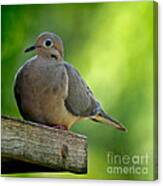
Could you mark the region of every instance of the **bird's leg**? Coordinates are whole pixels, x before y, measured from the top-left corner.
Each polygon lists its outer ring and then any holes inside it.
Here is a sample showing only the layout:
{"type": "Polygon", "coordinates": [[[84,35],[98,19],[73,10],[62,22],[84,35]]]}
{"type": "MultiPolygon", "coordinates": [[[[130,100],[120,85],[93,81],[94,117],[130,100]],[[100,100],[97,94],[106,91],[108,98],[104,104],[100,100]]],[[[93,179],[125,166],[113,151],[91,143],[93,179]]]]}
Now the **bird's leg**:
{"type": "Polygon", "coordinates": [[[67,126],[64,125],[54,124],[53,123],[52,127],[58,129],[64,130],[68,130],[67,126]]]}

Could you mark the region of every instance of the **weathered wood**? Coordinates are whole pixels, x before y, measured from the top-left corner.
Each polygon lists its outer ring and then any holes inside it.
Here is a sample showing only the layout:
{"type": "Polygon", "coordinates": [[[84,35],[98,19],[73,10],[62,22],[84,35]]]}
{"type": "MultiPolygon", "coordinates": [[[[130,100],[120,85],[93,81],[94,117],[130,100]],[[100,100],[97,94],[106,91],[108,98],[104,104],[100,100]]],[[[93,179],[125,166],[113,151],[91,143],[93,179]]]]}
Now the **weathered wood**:
{"type": "Polygon", "coordinates": [[[78,134],[75,134],[69,131],[57,129],[36,123],[31,122],[23,121],[10,117],[2,116],[1,121],[1,146],[2,160],[3,164],[2,169],[5,165],[6,159],[13,160],[17,161],[17,160],[28,163],[32,163],[33,167],[36,165],[40,166],[44,168],[49,168],[56,171],[69,171],[77,173],[87,173],[87,144],[86,137],[78,134]]]}

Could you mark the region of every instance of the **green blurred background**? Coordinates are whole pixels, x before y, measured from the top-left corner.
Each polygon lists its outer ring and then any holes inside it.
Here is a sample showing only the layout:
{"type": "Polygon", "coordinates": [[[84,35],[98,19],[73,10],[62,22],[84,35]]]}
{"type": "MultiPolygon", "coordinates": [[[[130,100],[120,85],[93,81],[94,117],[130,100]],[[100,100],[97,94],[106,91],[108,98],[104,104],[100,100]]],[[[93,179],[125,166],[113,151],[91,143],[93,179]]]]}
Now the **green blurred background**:
{"type": "Polygon", "coordinates": [[[88,166],[88,174],[84,175],[79,175],[68,173],[25,173],[13,174],[14,176],[39,177],[55,177],[78,178],[117,179],[152,179],[154,174],[153,163],[153,89],[153,2],[112,2],[108,3],[79,4],[33,5],[22,5],[2,6],[1,10],[2,16],[2,114],[9,115],[21,118],[17,108],[13,93],[13,84],[14,76],[19,67],[25,63],[25,61],[35,54],[23,54],[24,49],[34,43],[38,34],[45,31],[49,31],[57,33],[62,39],[64,43],[65,53],[65,60],[71,63],[79,70],[83,77],[92,89],[97,98],[102,104],[104,108],[108,113],[122,122],[128,129],[128,133],[123,133],[105,125],[88,120],[75,124],[71,130],[86,135],[88,138],[89,153],[88,166]],[[146,175],[132,175],[128,174],[124,175],[109,175],[106,170],[108,165],[107,162],[107,151],[112,151],[119,154],[127,154],[131,155],[148,153],[150,157],[150,161],[148,167],[150,172],[146,175]]]}

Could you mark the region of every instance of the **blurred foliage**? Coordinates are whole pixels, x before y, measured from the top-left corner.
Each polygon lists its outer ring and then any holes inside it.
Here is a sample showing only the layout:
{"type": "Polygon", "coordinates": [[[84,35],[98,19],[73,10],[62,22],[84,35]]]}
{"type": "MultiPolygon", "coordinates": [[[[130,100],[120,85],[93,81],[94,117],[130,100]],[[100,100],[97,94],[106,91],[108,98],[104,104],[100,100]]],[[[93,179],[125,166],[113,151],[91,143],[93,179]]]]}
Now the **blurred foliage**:
{"type": "Polygon", "coordinates": [[[2,6],[2,84],[2,114],[11,115],[17,117],[21,117],[17,108],[13,93],[13,84],[14,76],[19,67],[35,53],[27,54],[22,53],[24,49],[34,43],[38,34],[45,31],[49,31],[57,33],[62,39],[64,43],[65,53],[65,60],[71,63],[79,70],[83,77],[92,89],[97,98],[102,104],[105,110],[110,114],[122,122],[129,129],[128,133],[123,133],[103,124],[87,120],[74,125],[71,130],[88,136],[89,150],[88,171],[88,175],[78,175],[67,173],[42,173],[16,174],[17,176],[66,177],[108,179],[152,179],[153,171],[153,38],[153,2],[115,2],[113,3],[74,4],[38,5],[22,5],[2,6]],[[107,163],[107,151],[111,151],[121,154],[142,154],[149,153],[150,157],[149,170],[149,175],[110,175],[106,173],[107,163]]]}

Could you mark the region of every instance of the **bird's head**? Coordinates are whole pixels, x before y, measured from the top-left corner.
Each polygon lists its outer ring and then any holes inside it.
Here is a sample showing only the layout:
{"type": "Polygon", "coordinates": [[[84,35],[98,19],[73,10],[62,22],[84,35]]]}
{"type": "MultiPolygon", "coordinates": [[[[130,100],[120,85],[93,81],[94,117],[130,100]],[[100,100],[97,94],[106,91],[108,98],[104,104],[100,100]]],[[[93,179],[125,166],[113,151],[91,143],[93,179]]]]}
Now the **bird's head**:
{"type": "Polygon", "coordinates": [[[60,37],[53,33],[47,32],[43,32],[45,33],[40,34],[37,39],[35,45],[32,46],[26,49],[25,52],[30,52],[28,51],[36,50],[37,54],[45,58],[53,58],[58,61],[59,60],[63,59],[64,55],[64,50],[62,41],[60,37]]]}

